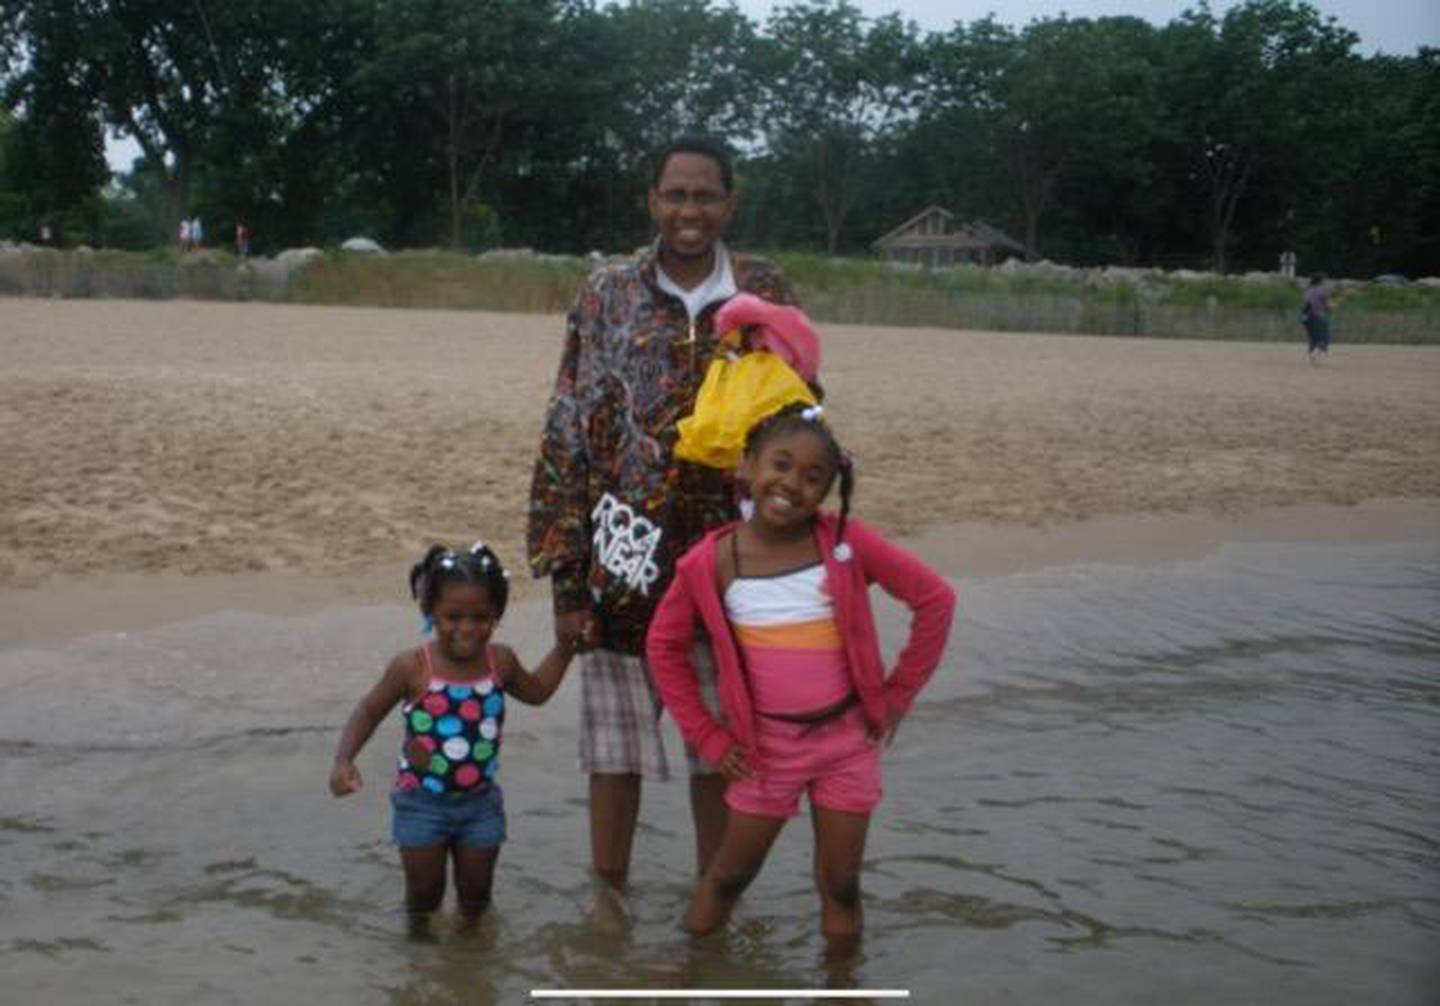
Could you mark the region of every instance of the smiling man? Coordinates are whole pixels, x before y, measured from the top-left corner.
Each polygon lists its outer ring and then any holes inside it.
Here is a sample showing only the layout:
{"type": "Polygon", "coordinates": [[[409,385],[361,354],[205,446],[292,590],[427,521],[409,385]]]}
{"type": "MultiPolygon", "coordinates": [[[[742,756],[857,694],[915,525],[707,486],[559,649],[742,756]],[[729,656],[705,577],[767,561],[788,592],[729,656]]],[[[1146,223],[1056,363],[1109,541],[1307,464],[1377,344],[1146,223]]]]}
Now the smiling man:
{"type": "Polygon", "coordinates": [[[712,276],[723,282],[727,255],[720,239],[735,210],[730,165],[708,154],[689,150],[675,150],[668,157],[648,193],[649,212],[657,228],[660,275],[684,291],[694,290],[712,276]]]}
{"type": "MultiPolygon", "coordinates": [[[[722,239],[736,206],[730,157],[722,144],[710,137],[679,138],[657,154],[648,194],[648,208],[657,233],[654,244],[633,260],[601,267],[585,281],[568,316],[565,346],[547,413],[529,504],[528,550],[534,574],[551,577],[557,639],[581,645],[580,767],[589,777],[591,853],[596,874],[617,888],[626,885],[644,778],[667,779],[669,768],[659,728],[660,705],[643,659],[646,630],[679,556],[708,530],[734,518],[733,474],[675,459],[676,421],[689,415],[716,341],[712,318],[721,303],[742,290],[782,304],[795,302],[790,287],[770,263],[729,252],[722,239]]],[[[698,865],[703,869],[724,828],[723,780],[716,769],[689,755],[698,865]]]]}

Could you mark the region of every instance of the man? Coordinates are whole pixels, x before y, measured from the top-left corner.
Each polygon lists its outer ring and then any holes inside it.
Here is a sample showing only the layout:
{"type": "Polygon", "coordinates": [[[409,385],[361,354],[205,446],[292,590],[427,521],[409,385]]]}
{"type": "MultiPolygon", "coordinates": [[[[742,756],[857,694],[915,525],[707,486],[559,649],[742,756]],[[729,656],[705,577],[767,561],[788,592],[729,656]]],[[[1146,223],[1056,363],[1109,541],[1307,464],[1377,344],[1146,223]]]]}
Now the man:
{"type": "MultiPolygon", "coordinates": [[[[551,576],[557,639],[581,646],[580,765],[589,776],[591,853],[596,874],[617,889],[626,885],[644,777],[666,779],[670,775],[658,724],[660,705],[643,659],[646,629],[680,555],[706,531],[734,517],[733,475],[673,458],[677,421],[689,414],[715,344],[713,313],[731,295],[744,290],[775,302],[793,303],[791,289],[773,265],[730,253],[721,238],[736,208],[730,157],[718,140],[691,136],[672,141],[657,157],[648,194],[649,211],[658,233],[654,244],[632,261],[600,268],[583,283],[568,317],[565,348],[548,410],[530,496],[528,554],[535,576],[551,576]]],[[[724,778],[692,757],[691,799],[699,867],[703,869],[725,829],[724,778]]],[[[709,667],[708,650],[696,659],[709,667]]]]}
{"type": "Polygon", "coordinates": [[[1308,345],[1307,359],[1313,364],[1317,361],[1317,354],[1328,354],[1331,338],[1331,318],[1332,306],[1325,284],[1325,275],[1317,273],[1311,277],[1309,286],[1302,297],[1301,322],[1307,333],[1308,345]]]}

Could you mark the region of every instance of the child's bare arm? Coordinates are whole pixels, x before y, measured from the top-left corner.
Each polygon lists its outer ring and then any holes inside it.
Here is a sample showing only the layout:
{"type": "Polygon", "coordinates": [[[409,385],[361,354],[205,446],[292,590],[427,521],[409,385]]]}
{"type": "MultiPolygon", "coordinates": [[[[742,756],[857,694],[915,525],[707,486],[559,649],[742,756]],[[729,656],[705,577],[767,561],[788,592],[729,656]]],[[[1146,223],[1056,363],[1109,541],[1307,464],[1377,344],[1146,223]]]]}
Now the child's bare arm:
{"type": "Polygon", "coordinates": [[[557,689],[570,665],[576,646],[556,642],[533,673],[525,669],[514,652],[507,646],[496,645],[496,659],[502,663],[502,674],[507,692],[526,704],[539,706],[547,702],[557,689]]]}
{"type": "Polygon", "coordinates": [[[415,654],[407,652],[393,658],[381,678],[355,707],[342,730],[335,754],[330,781],[332,795],[343,796],[359,790],[364,783],[354,760],[378,725],[393,708],[409,694],[415,671],[415,654]]]}

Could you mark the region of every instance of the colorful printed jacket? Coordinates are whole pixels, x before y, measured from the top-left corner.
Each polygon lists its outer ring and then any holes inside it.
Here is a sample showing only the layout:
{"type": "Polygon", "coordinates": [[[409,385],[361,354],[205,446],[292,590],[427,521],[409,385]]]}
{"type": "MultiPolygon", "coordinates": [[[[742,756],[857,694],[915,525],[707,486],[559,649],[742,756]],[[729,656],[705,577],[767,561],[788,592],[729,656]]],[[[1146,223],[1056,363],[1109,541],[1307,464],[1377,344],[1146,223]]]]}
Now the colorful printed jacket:
{"type": "MultiPolygon", "coordinates": [[[[591,607],[599,617],[604,648],[643,655],[648,622],[673,573],[675,560],[707,531],[734,518],[733,475],[673,458],[677,421],[689,415],[716,343],[712,323],[718,302],[705,308],[692,325],[683,303],[657,286],[654,246],[633,261],[601,267],[585,281],[568,316],[565,347],[548,407],[531,489],[527,543],[533,574],[551,576],[557,613],[591,607]]],[[[790,286],[772,264],[730,252],[737,291],[747,291],[777,303],[795,303],[790,286]]]]}

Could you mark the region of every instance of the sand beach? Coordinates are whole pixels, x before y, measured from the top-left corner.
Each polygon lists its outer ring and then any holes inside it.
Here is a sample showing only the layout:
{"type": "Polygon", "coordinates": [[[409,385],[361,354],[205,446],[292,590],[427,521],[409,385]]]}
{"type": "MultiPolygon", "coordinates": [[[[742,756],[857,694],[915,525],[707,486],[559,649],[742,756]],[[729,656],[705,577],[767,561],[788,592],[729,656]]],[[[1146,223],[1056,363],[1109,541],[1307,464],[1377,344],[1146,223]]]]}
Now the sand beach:
{"type": "MultiPolygon", "coordinates": [[[[0,433],[6,473],[0,497],[0,638],[83,631],[71,607],[51,604],[51,588],[96,590],[124,620],[238,604],[282,611],[338,601],[392,601],[405,565],[431,540],[489,539],[514,568],[523,561],[523,513],[540,418],[559,353],[563,321],[559,316],[220,303],[0,299],[0,433]]],[[[1307,366],[1302,346],[831,326],[822,329],[831,418],[859,464],[856,512],[894,536],[930,536],[935,561],[952,574],[1110,550],[1155,552],[1247,532],[1246,520],[1287,534],[1374,535],[1395,524],[1435,529],[1440,489],[1440,348],[1339,345],[1323,365],[1307,366]],[[1386,500],[1383,514],[1333,510],[1386,500]]]]}

